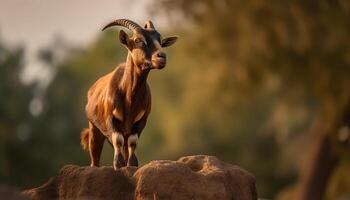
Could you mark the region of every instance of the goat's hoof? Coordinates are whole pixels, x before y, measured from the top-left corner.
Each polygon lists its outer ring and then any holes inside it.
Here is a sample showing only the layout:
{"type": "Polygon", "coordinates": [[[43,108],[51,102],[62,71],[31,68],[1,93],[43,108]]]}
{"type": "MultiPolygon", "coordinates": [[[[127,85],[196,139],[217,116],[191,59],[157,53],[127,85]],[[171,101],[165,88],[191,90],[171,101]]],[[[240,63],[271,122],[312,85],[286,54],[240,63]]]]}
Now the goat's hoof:
{"type": "Polygon", "coordinates": [[[126,166],[124,159],[122,155],[123,154],[119,154],[117,155],[117,159],[118,160],[114,161],[114,166],[113,166],[115,170],[116,170],[122,167],[126,166]]]}
{"type": "Polygon", "coordinates": [[[127,166],[131,166],[138,167],[138,160],[135,154],[133,154],[129,157],[127,166]]]}

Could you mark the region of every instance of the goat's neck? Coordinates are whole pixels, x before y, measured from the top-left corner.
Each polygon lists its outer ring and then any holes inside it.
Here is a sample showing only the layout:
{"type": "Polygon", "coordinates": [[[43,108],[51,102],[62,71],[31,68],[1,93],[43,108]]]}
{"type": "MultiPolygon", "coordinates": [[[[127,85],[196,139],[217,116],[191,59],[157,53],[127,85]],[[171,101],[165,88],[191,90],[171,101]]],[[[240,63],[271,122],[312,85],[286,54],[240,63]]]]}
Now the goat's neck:
{"type": "Polygon", "coordinates": [[[144,87],[146,87],[146,83],[149,71],[148,70],[144,71],[139,68],[133,61],[131,53],[128,53],[126,64],[123,76],[121,83],[122,90],[124,90],[127,102],[131,103],[131,101],[133,97],[138,91],[144,87]]]}

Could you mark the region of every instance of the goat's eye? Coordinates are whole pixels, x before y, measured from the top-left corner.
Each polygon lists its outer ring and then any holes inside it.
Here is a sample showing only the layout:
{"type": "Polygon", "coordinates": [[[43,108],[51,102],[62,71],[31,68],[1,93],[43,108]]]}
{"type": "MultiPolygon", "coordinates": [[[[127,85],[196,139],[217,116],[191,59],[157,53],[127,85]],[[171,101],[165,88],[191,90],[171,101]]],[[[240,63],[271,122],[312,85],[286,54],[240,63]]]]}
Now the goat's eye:
{"type": "Polygon", "coordinates": [[[143,42],[140,38],[136,38],[135,41],[136,44],[139,45],[143,45],[143,42]]]}

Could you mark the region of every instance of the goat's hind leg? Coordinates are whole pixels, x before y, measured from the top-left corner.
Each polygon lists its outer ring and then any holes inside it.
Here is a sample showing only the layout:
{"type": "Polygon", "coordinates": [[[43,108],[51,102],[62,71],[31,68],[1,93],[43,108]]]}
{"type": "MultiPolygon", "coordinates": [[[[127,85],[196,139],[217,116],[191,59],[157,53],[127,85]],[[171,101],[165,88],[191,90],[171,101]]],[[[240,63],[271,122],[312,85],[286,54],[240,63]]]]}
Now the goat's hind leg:
{"type": "Polygon", "coordinates": [[[95,166],[97,167],[99,166],[100,158],[104,143],[105,137],[96,126],[95,126],[91,123],[89,123],[89,127],[90,131],[89,136],[89,150],[91,162],[91,166],[95,166]]]}

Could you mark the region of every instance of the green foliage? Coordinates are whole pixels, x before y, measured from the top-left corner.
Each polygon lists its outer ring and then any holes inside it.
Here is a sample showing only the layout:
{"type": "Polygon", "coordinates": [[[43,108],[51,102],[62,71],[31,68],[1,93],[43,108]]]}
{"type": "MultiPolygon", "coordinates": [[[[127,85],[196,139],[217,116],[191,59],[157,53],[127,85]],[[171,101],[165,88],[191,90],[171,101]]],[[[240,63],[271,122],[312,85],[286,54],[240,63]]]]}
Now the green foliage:
{"type": "MultiPolygon", "coordinates": [[[[184,98],[179,102],[183,107],[176,106],[176,112],[187,112],[180,125],[182,132],[187,132],[182,141],[188,141],[191,134],[199,144],[196,148],[198,152],[216,153],[225,160],[243,165],[252,171],[257,177],[259,194],[264,197],[272,197],[287,184],[295,180],[300,155],[304,155],[307,150],[308,143],[304,134],[308,132],[314,119],[318,117],[324,120],[325,125],[333,126],[349,100],[350,48],[349,4],[345,1],[317,1],[313,2],[293,1],[236,1],[224,0],[220,1],[200,0],[191,1],[181,0],[177,1],[163,0],[161,6],[154,8],[172,16],[182,13],[185,19],[179,17],[177,24],[181,24],[185,21],[190,27],[178,41],[184,45],[178,47],[173,60],[174,66],[182,72],[186,81],[181,85],[184,89],[179,95],[184,98]]],[[[197,143],[189,140],[186,150],[197,143]]]]}
{"type": "Polygon", "coordinates": [[[330,181],[327,193],[327,195],[326,199],[332,200],[333,199],[338,199],[345,198],[348,193],[349,195],[350,187],[350,174],[349,170],[350,164],[350,160],[348,159],[342,162],[336,169],[330,181]]]}
{"type": "Polygon", "coordinates": [[[22,164],[27,161],[23,158],[21,154],[25,148],[26,143],[22,140],[28,137],[26,119],[29,119],[28,104],[31,97],[31,88],[23,86],[20,82],[20,78],[19,73],[22,68],[23,60],[23,48],[10,48],[0,41],[0,74],[2,74],[0,85],[0,94],[1,98],[0,105],[0,180],[3,181],[17,183],[24,181],[22,176],[25,172],[24,170],[20,170],[22,164]]]}

